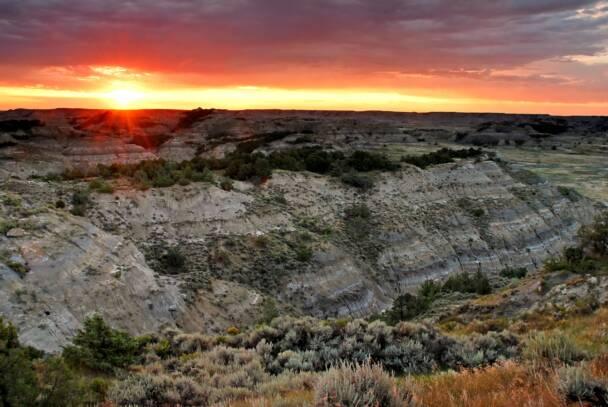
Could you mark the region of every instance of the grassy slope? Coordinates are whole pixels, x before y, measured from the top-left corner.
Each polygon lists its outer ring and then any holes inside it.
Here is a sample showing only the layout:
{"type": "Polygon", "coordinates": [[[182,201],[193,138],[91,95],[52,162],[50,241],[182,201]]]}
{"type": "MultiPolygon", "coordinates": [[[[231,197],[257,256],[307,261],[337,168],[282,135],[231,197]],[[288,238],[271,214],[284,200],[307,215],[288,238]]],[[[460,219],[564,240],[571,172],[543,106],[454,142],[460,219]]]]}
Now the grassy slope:
{"type": "MultiPolygon", "coordinates": [[[[524,356],[519,360],[508,360],[493,366],[456,372],[452,371],[409,377],[397,377],[394,386],[412,389],[415,400],[425,406],[567,406],[593,405],[568,400],[565,394],[568,388],[568,372],[584,372],[588,379],[608,384],[608,306],[602,306],[593,310],[575,306],[561,318],[557,318],[550,311],[528,312],[510,319],[505,318],[505,327],[518,333],[524,340],[524,356]],[[526,349],[529,341],[541,332],[550,337],[563,338],[585,354],[585,360],[565,363],[556,359],[550,360],[526,349]]],[[[238,401],[230,405],[239,406],[301,406],[310,405],[314,393],[310,385],[297,388],[278,386],[273,394],[252,399],[238,401]]],[[[493,309],[499,311],[513,292],[526,289],[547,278],[546,274],[538,273],[516,282],[495,293],[470,300],[470,304],[492,305],[493,309]]],[[[493,327],[497,319],[491,312],[480,316],[469,323],[456,325],[439,322],[439,326],[452,335],[463,336],[476,332],[484,332],[493,327]]],[[[565,278],[566,284],[576,284],[580,276],[570,275],[565,278]]],[[[557,359],[564,349],[555,349],[554,355],[557,359]]],[[[321,377],[320,373],[313,376],[313,381],[321,377]]]]}

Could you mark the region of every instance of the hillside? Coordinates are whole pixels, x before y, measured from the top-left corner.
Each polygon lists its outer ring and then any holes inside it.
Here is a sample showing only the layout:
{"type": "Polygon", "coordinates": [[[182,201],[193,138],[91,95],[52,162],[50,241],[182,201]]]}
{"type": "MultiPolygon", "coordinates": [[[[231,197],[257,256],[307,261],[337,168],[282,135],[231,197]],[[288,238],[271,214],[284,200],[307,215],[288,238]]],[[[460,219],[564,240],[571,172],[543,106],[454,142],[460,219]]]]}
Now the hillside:
{"type": "MultiPolygon", "coordinates": [[[[196,154],[210,158],[235,149],[249,159],[258,151],[306,152],[305,163],[315,158],[314,149],[332,149],[348,156],[354,150],[377,151],[376,142],[389,140],[406,148],[410,139],[401,131],[396,141],[397,119],[418,127],[427,116],[372,113],[159,111],[115,112],[61,110],[5,112],[4,137],[16,141],[2,149],[2,195],[4,279],[0,308],[19,327],[23,342],[48,350],[58,350],[75,332],[87,314],[98,310],[113,324],[138,334],[172,325],[188,330],[204,327],[217,333],[229,326],[254,323],[268,300],[289,314],[323,317],[366,316],[386,309],[400,292],[411,290],[422,281],[464,271],[478,271],[496,276],[504,268],[524,267],[531,270],[571,243],[578,226],[590,222],[596,210],[592,202],[576,193],[541,182],[537,177],[496,159],[490,149],[477,157],[421,168],[394,160],[395,169],[362,171],[352,168],[341,176],[328,171],[285,171],[285,158],[267,179],[225,173],[231,169],[209,171],[206,177],[172,181],[150,189],[133,186],[133,178],[93,173],[97,163],[132,163],[159,157],[183,162],[196,154]],[[185,260],[178,270],[167,270],[162,257],[174,247],[185,260]],[[87,213],[74,212],[76,194],[86,191],[87,213]],[[11,264],[28,269],[27,273],[16,273],[11,264]],[[65,170],[63,177],[51,176],[65,170]],[[230,187],[222,186],[231,177],[230,187]],[[364,213],[348,214],[354,209],[364,213]]],[[[486,117],[459,115],[453,118],[456,125],[476,123],[486,117]]],[[[214,163],[202,161],[187,164],[211,167],[214,163]]],[[[430,119],[442,125],[441,115],[430,119]]]]}

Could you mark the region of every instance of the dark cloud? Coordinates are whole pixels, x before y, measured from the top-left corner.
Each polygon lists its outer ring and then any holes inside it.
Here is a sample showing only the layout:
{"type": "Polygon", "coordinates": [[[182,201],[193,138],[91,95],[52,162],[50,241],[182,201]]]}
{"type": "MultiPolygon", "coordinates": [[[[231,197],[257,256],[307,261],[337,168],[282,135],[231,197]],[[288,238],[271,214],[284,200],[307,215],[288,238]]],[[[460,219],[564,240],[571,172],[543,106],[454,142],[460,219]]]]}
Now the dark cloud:
{"type": "Polygon", "coordinates": [[[51,65],[112,64],[165,72],[195,72],[205,75],[241,75],[254,72],[270,73],[291,68],[318,70],[349,70],[361,73],[384,71],[406,72],[435,70],[442,71],[510,69],[535,61],[574,55],[592,55],[605,49],[608,39],[608,14],[606,1],[568,0],[310,0],[303,1],[265,0],[0,0],[0,52],[4,65],[51,65]]]}

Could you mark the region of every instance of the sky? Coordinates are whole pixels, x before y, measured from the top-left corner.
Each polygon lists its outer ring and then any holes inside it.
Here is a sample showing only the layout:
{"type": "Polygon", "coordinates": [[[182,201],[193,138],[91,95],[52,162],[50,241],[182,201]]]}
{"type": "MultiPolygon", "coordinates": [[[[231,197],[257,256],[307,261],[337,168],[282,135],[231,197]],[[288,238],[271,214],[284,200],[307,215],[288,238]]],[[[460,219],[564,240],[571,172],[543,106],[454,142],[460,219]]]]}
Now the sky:
{"type": "Polygon", "coordinates": [[[164,108],[191,109],[199,106],[232,109],[259,108],[418,111],[457,111],[608,115],[608,0],[171,0],[0,0],[0,109],[71,107],[121,108],[164,108]]]}

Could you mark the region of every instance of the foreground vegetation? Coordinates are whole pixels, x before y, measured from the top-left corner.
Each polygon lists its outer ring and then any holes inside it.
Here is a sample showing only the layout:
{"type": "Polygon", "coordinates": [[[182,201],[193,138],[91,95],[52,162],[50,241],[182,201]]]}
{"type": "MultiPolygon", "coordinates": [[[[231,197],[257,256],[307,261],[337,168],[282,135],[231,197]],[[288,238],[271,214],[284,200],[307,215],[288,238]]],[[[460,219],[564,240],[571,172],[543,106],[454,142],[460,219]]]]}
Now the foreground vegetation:
{"type": "MultiPolygon", "coordinates": [[[[100,317],[92,317],[60,356],[47,356],[19,344],[13,326],[3,322],[0,326],[0,399],[2,405],[73,406],[104,401],[114,405],[211,405],[228,402],[232,405],[294,405],[344,406],[363,405],[396,406],[410,405],[437,406],[486,406],[535,405],[566,406],[568,402],[585,401],[599,406],[607,400],[608,357],[604,352],[590,353],[579,346],[576,338],[554,330],[529,334],[519,339],[505,332],[454,339],[424,325],[402,322],[392,327],[381,322],[349,321],[320,321],[312,319],[279,318],[268,324],[240,334],[235,327],[224,336],[211,336],[167,331],[159,335],[134,337],[108,327],[100,317]]],[[[608,317],[608,310],[602,309],[585,321],[596,330],[608,317]]]]}

